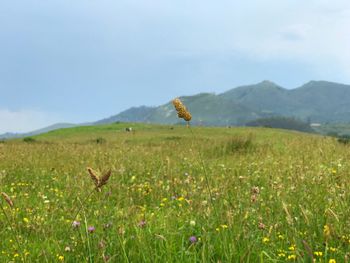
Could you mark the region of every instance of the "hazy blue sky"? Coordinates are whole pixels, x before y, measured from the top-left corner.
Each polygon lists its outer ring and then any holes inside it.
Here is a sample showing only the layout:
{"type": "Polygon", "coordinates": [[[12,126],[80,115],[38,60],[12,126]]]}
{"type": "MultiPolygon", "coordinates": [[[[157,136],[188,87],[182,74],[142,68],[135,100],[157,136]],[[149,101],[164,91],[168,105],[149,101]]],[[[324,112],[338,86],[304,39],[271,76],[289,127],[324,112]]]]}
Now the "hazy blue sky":
{"type": "Polygon", "coordinates": [[[12,0],[0,2],[0,133],[7,131],[27,131],[60,121],[71,122],[93,121],[115,114],[132,106],[162,104],[179,95],[189,95],[201,92],[214,92],[219,93],[239,85],[255,83],[267,79],[288,88],[297,87],[312,79],[350,83],[350,0],[248,0],[244,1],[224,0],[67,0],[12,0]]]}

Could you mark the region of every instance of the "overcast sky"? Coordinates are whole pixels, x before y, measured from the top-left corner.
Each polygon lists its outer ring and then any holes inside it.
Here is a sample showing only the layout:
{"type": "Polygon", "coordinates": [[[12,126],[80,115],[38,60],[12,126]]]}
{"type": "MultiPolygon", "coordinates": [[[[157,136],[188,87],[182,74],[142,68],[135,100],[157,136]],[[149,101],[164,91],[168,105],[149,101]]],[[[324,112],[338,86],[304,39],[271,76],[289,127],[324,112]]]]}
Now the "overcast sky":
{"type": "Polygon", "coordinates": [[[162,104],[179,95],[190,95],[200,92],[222,92],[240,85],[256,83],[267,79],[287,88],[295,88],[311,80],[326,80],[350,84],[350,0],[249,0],[245,1],[223,0],[51,0],[12,0],[0,2],[0,133],[29,131],[57,122],[79,122],[92,121],[113,115],[132,106],[162,104]]]}

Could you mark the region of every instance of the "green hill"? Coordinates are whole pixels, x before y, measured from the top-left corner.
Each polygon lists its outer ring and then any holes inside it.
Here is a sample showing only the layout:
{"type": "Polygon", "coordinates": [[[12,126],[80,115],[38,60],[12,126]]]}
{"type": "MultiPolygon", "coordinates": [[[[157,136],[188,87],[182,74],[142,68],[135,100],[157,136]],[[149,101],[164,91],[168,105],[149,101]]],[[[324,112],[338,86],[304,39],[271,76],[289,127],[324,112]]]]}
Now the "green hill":
{"type": "MultiPolygon", "coordinates": [[[[298,88],[289,90],[269,81],[264,81],[257,84],[238,87],[230,90],[221,94],[203,93],[192,96],[180,97],[184,102],[193,115],[193,123],[207,125],[243,125],[248,122],[256,119],[277,116],[293,117],[305,121],[328,123],[350,122],[350,86],[331,82],[321,81],[312,81],[298,88]]],[[[144,122],[166,124],[173,124],[178,122],[173,108],[170,102],[157,107],[148,107],[144,106],[136,108],[132,108],[109,118],[102,120],[96,123],[110,123],[118,121],[123,121],[144,122]]]]}

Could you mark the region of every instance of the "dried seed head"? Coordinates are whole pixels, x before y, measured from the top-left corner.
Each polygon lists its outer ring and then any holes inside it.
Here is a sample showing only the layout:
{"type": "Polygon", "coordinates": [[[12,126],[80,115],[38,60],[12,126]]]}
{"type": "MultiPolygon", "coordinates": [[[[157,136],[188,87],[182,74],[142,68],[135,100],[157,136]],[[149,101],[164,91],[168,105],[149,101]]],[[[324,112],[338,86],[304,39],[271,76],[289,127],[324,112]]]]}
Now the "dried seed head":
{"type": "Polygon", "coordinates": [[[172,101],[172,102],[177,112],[179,118],[181,118],[185,120],[185,121],[189,121],[193,118],[192,117],[190,113],[186,108],[183,103],[182,103],[180,99],[177,98],[172,101]]]}
{"type": "Polygon", "coordinates": [[[96,187],[99,187],[100,181],[99,177],[98,177],[92,169],[93,168],[87,168],[88,172],[89,172],[90,176],[94,183],[96,187]]]}
{"type": "Polygon", "coordinates": [[[93,168],[89,168],[87,169],[90,175],[90,176],[94,183],[97,191],[101,191],[101,187],[105,185],[108,181],[111,175],[111,170],[109,170],[101,177],[97,176],[95,172],[91,169],[93,168]]]}
{"type": "Polygon", "coordinates": [[[108,181],[111,175],[111,170],[108,170],[102,177],[100,181],[99,187],[101,187],[106,184],[107,184],[108,181]]]}
{"type": "Polygon", "coordinates": [[[1,194],[4,199],[8,204],[11,208],[12,207],[14,206],[13,202],[9,196],[7,194],[3,192],[1,192],[1,194]]]}
{"type": "Polygon", "coordinates": [[[260,192],[260,191],[259,187],[255,186],[251,188],[251,193],[254,194],[259,194],[260,192]]]}
{"type": "Polygon", "coordinates": [[[252,196],[251,194],[251,202],[253,202],[253,203],[257,201],[257,197],[254,193],[252,196]]]}

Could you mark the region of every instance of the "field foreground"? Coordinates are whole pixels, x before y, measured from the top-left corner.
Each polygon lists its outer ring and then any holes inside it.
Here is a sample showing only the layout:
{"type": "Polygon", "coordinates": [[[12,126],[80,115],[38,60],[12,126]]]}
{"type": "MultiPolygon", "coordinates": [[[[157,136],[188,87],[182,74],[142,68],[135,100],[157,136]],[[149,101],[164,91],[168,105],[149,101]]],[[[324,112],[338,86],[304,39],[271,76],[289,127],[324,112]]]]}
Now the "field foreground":
{"type": "Polygon", "coordinates": [[[241,262],[347,262],[350,257],[350,196],[349,192],[350,174],[350,147],[339,143],[334,138],[278,130],[254,128],[215,128],[147,125],[115,124],[111,125],[63,129],[28,139],[0,142],[0,192],[5,192],[14,203],[12,209],[8,200],[1,198],[0,229],[0,262],[241,262]],[[88,166],[102,176],[111,168],[111,176],[106,185],[96,192],[94,183],[87,171],[88,166]],[[127,126],[133,126],[134,132],[125,132],[127,126]]]}

